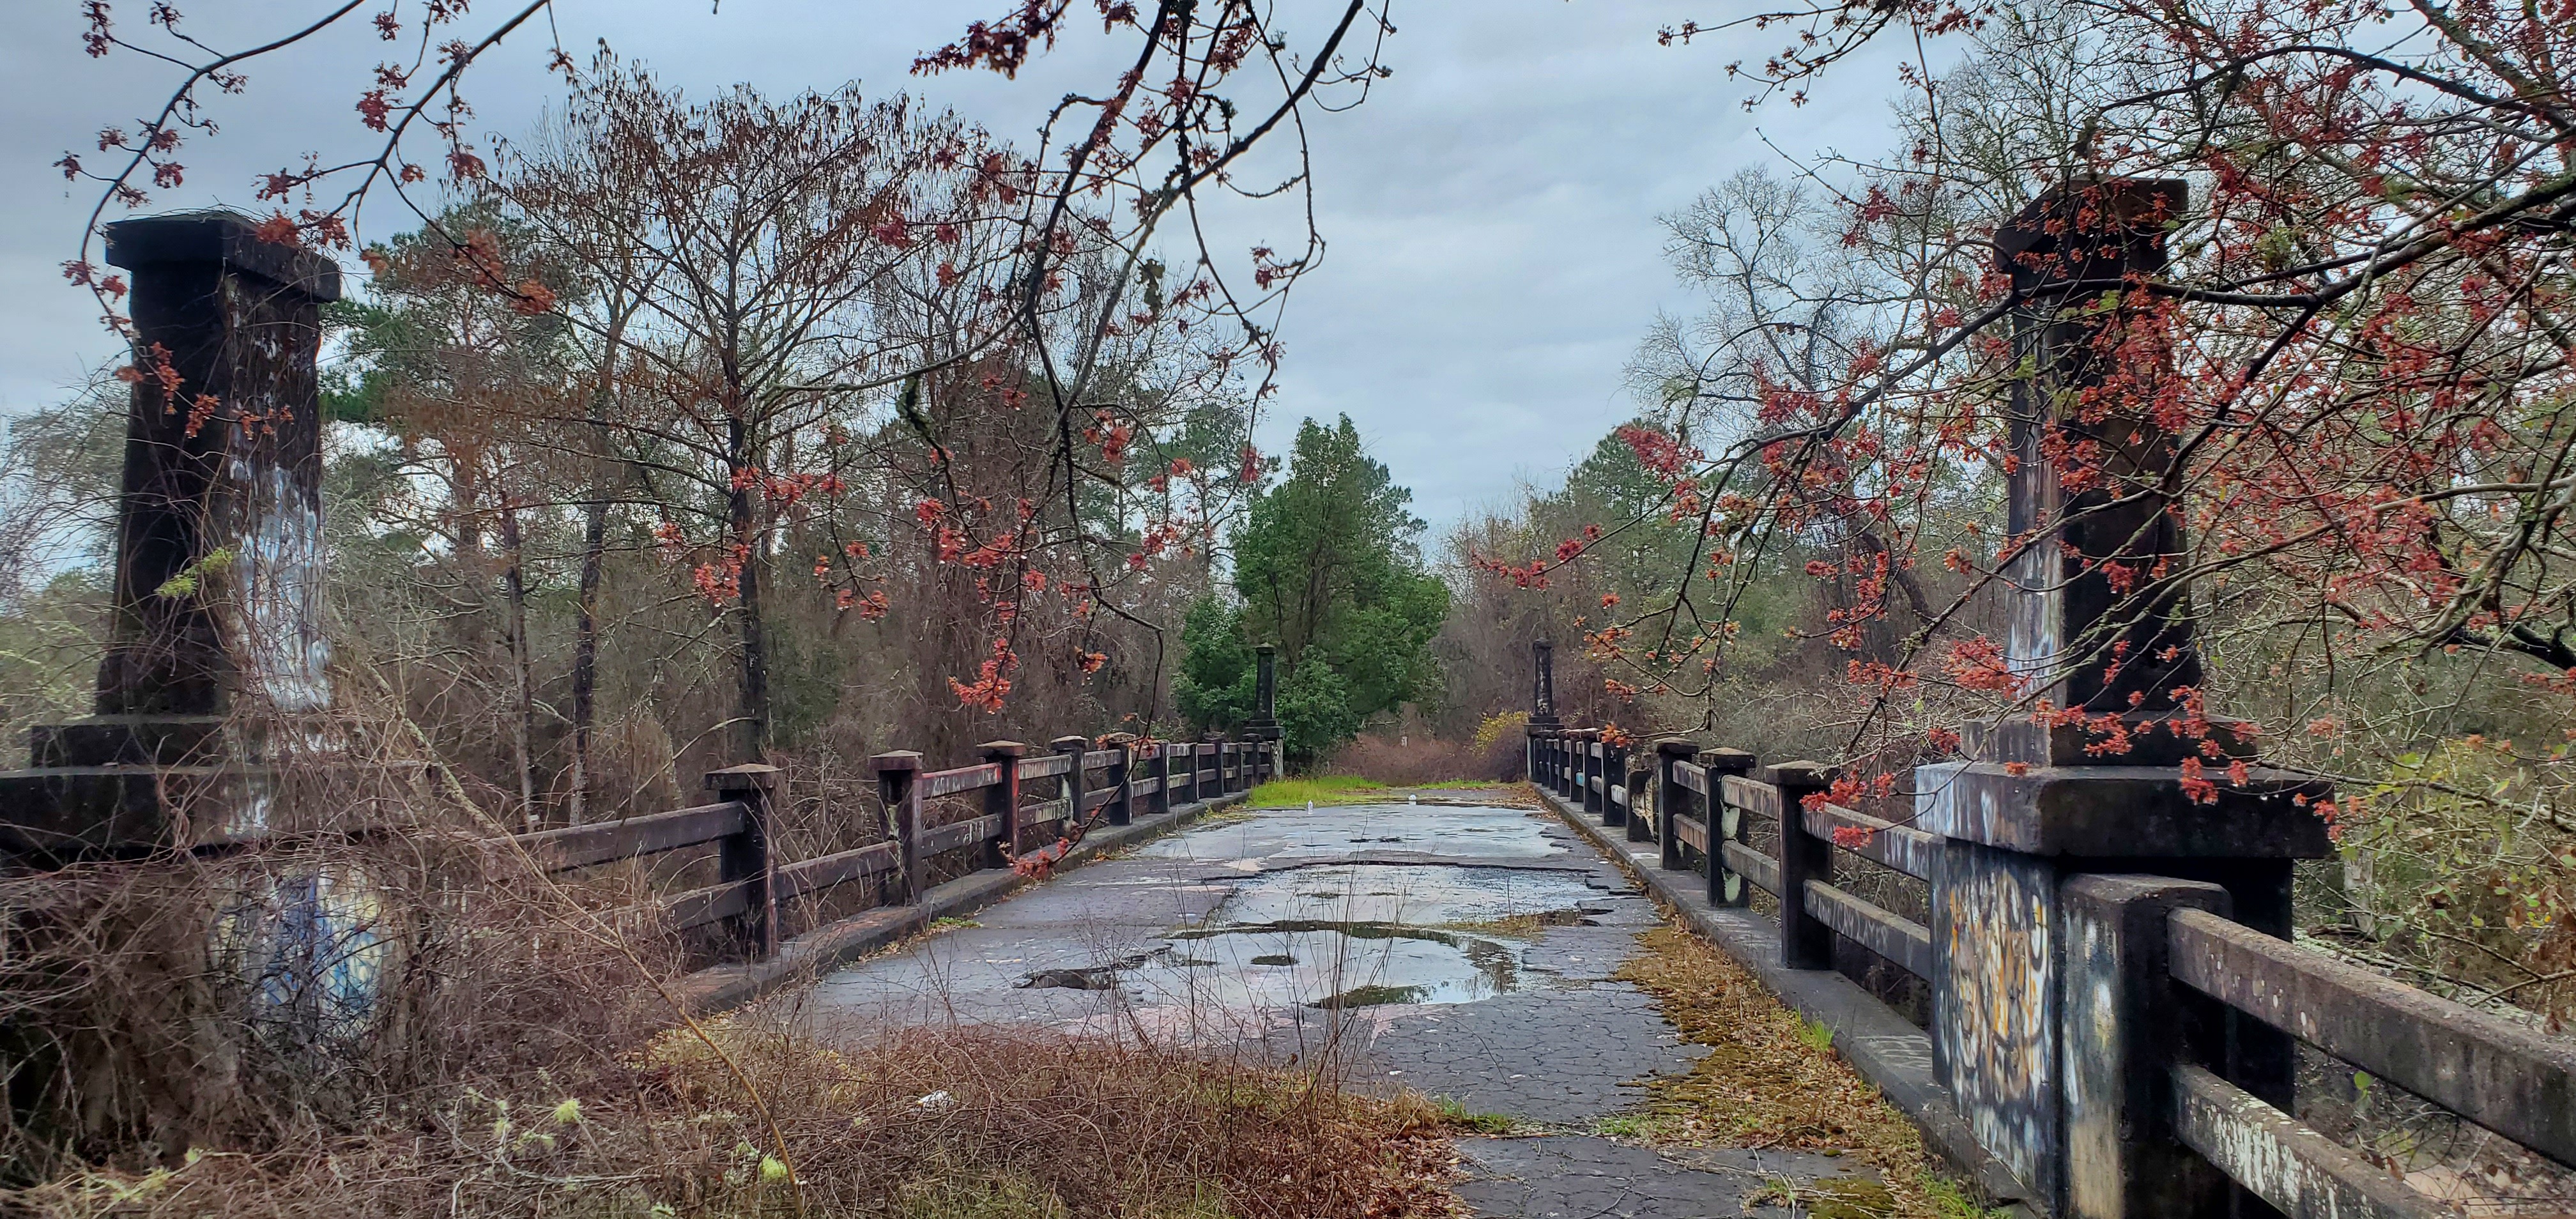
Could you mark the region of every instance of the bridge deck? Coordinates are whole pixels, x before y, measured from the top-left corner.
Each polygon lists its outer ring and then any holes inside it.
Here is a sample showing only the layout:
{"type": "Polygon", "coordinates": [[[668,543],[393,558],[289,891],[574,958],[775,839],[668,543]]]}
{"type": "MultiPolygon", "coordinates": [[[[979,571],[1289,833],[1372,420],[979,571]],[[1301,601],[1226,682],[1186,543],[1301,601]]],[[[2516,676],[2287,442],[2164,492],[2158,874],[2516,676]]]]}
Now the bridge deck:
{"type": "Polygon", "coordinates": [[[1791,1212],[1759,1205],[1784,1193],[1880,1190],[1865,1156],[1707,1145],[1708,1122],[1640,1122],[1649,1094],[1639,1081],[1685,1077],[1708,1048],[1685,1040],[1647,992],[1619,976],[1661,916],[1633,881],[1586,839],[1544,812],[1489,804],[1374,804],[1256,812],[1221,820],[1064,875],[896,953],[837,972],[818,985],[816,1008],[856,1034],[906,1022],[1028,1022],[1094,1035],[1136,1035],[1311,1067],[1325,1061],[1352,1088],[1406,1087],[1512,1121],[1522,1138],[1463,1138],[1464,1195],[1485,1215],[1608,1214],[1652,1216],[1791,1212]]]}

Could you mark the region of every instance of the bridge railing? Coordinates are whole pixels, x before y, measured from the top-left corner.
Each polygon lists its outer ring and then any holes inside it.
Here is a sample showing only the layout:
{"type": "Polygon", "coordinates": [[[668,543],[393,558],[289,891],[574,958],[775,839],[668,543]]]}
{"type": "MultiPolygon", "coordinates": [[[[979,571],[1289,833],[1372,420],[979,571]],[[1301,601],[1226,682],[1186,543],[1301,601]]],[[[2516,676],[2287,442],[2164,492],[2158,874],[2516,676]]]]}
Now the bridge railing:
{"type": "MultiPolygon", "coordinates": [[[[2065,1072],[2057,1088],[2061,1213],[2091,1217],[2219,1214],[2207,1204],[2240,1188],[2286,1216],[2432,1216],[2458,1213],[2285,1112],[2286,1095],[2243,1061],[2250,1022],[2289,1036],[2539,1155],[2576,1167],[2576,1043],[2429,993],[2233,920],[2229,890],[2205,881],[2123,873],[2074,875],[2064,882],[2058,980],[2032,978],[2056,996],[2029,1006],[2054,1010],[2049,1070],[2065,1072]]],[[[1832,970],[1838,945],[1855,945],[1930,984],[1951,967],[1931,927],[1852,891],[1850,873],[1880,868],[1936,902],[1950,839],[1826,801],[1834,771],[1803,761],[1761,767],[1752,754],[1667,739],[1628,769],[1625,751],[1592,729],[1534,728],[1530,735],[1531,778],[1570,814],[1579,811],[1661,848],[1647,859],[1667,870],[1692,872],[1710,907],[1748,907],[1761,892],[1776,902],[1779,963],[1790,970],[1832,970]]],[[[1982,1067],[1953,1063],[1953,1077],[1982,1067]]]]}
{"type": "Polygon", "coordinates": [[[2247,1016],[2533,1152],[2576,1165],[2576,1044],[2351,965],[2232,920],[2229,893],[2215,884],[2147,875],[2087,875],[2069,881],[2068,1087],[2091,1102],[2093,1121],[2069,1124],[2075,1200],[2114,1195],[2124,1183],[2215,1172],[2288,1216],[2445,1216],[2457,1213],[2230,1079],[2234,1025],[2247,1016]],[[2165,1139],[2127,1137],[2161,1131],[2165,1139]]]}
{"type": "Polygon", "coordinates": [[[987,744],[978,763],[924,772],[918,752],[895,751],[872,758],[887,820],[885,840],[850,850],[794,861],[777,858],[775,824],[780,771],[766,764],[730,767],[705,776],[714,802],[672,811],[521,835],[513,839],[552,874],[715,847],[715,883],[655,896],[668,926],[685,934],[716,926],[719,961],[758,961],[777,955],[791,930],[782,912],[832,894],[841,910],[920,906],[931,892],[934,874],[1021,868],[1057,857],[1057,844],[1075,844],[1095,825],[1124,826],[1244,792],[1280,772],[1277,740],[1161,742],[1116,735],[1100,739],[1061,737],[1048,754],[1008,741],[987,744]]]}

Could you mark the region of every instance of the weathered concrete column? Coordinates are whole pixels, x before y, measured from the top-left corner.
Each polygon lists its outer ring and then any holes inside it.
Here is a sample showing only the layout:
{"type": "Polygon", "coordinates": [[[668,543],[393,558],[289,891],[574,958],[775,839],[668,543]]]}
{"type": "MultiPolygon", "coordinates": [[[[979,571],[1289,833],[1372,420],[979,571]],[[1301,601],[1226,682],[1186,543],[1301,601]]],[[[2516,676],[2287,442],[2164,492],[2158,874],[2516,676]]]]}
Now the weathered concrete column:
{"type": "Polygon", "coordinates": [[[332,700],[322,626],[321,425],[317,370],[321,305],[340,297],[338,266],[321,254],[259,240],[251,223],[231,214],[199,213],[122,221],[106,226],[106,261],[130,272],[135,367],[143,374],[131,393],[108,641],[97,679],[96,716],[32,733],[33,769],[0,776],[0,848],[62,856],[218,844],[322,826],[337,810],[282,806],[276,795],[276,762],[328,751],[322,720],[332,700]]]}
{"type": "Polygon", "coordinates": [[[906,905],[922,902],[925,889],[925,859],[920,850],[922,829],[922,801],[917,781],[923,756],[915,751],[892,751],[873,756],[871,764],[879,779],[881,801],[888,817],[888,829],[898,843],[902,889],[906,905]]]}
{"type": "Polygon", "coordinates": [[[1678,870],[1686,865],[1683,855],[1684,847],[1676,832],[1677,820],[1682,817],[1694,795],[1675,772],[1675,765],[1692,762],[1700,749],[1697,744],[1684,738],[1666,738],[1655,742],[1656,763],[1655,830],[1660,850],[1659,867],[1668,870],[1678,870]]]}
{"type": "Polygon", "coordinates": [[[776,801],[784,772],[772,765],[752,763],[706,772],[705,787],[722,801],[739,802],[745,810],[744,831],[719,840],[718,883],[746,885],[745,911],[732,922],[737,940],[756,960],[775,955],[780,937],[776,876],[775,839],[776,801]]]}
{"type": "MultiPolygon", "coordinates": [[[[2244,753],[2244,737],[2221,722],[2202,733],[2177,704],[2176,688],[2201,684],[2185,589],[2170,574],[2186,548],[2163,481],[2176,459],[2172,441],[2118,399],[2089,396],[2126,356],[2113,349],[2126,316],[2111,293],[2165,266],[2164,232],[2186,203],[2181,182],[2114,180],[2061,186],[2032,203],[1996,236],[2000,262],[2024,302],[2012,321],[2019,379],[2013,387],[2010,531],[2025,542],[2008,569],[2012,606],[2005,658],[2029,698],[2085,717],[2013,715],[1971,738],[1967,760],[1916,769],[1916,824],[1947,839],[1933,882],[1935,1068],[1981,1143],[2055,1209],[2066,1205],[2070,1125],[2093,1120],[2067,1082],[2067,921],[2060,888],[2083,872],[2150,873],[2220,885],[2244,923],[2287,935],[2291,861],[2330,853],[2324,823],[2296,801],[2330,794],[2309,777],[2253,767],[2231,782],[2228,765],[2244,753]]],[[[2286,1101],[2288,1041],[2249,1026],[2243,1086],[2286,1101]]]]}
{"type": "Polygon", "coordinates": [[[2184,1058],[2219,1061],[2226,1020],[2216,1003],[2175,982],[2169,971],[2170,919],[2174,910],[2189,908],[2228,914],[2227,891],[2213,884],[2148,876],[2097,874],[2074,877],[2063,885],[2067,1095],[2066,1213],[2088,1219],[2155,1219],[2226,1214],[2234,1186],[2216,1166],[2181,1144],[2171,1131],[2171,1067],[2184,1058]]]}
{"type": "Polygon", "coordinates": [[[986,816],[998,818],[998,825],[986,851],[984,867],[1007,867],[1033,847],[1021,841],[1019,818],[1021,787],[1017,769],[1018,761],[1029,752],[1029,746],[1020,742],[1001,740],[983,743],[979,748],[982,763],[999,767],[999,781],[985,788],[984,812],[986,816]]]}
{"type": "Polygon", "coordinates": [[[1697,760],[1704,767],[1708,793],[1705,801],[1708,848],[1705,863],[1705,897],[1712,906],[1749,907],[1753,885],[1726,862],[1725,843],[1746,844],[1749,830],[1738,807],[1724,799],[1724,781],[1730,777],[1749,777],[1757,767],[1757,757],[1751,752],[1729,748],[1700,750],[1697,760]]]}
{"type": "Polygon", "coordinates": [[[1114,733],[1104,738],[1102,745],[1116,749],[1120,755],[1115,772],[1114,793],[1107,807],[1106,821],[1113,827],[1133,824],[1133,772],[1135,761],[1135,735],[1126,733],[1114,733]]]}

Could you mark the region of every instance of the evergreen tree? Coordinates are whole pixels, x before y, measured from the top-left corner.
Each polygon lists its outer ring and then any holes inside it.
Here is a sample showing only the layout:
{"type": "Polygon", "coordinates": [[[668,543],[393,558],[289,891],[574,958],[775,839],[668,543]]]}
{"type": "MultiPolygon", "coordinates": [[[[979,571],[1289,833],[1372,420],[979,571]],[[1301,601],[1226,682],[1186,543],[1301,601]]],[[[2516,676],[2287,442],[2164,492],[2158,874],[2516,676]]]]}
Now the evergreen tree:
{"type": "Polygon", "coordinates": [[[1448,609],[1448,589],[1423,569],[1418,540],[1425,524],[1409,512],[1410,491],[1394,483],[1387,467],[1371,458],[1346,415],[1330,428],[1307,419],[1297,433],[1286,478],[1255,501],[1234,540],[1236,607],[1230,611],[1209,601],[1193,611],[1183,634],[1188,653],[1175,694],[1183,714],[1197,727],[1230,727],[1250,713],[1251,643],[1275,643],[1282,669],[1278,711],[1291,759],[1312,762],[1355,734],[1368,717],[1436,693],[1439,675],[1428,648],[1448,609]]]}

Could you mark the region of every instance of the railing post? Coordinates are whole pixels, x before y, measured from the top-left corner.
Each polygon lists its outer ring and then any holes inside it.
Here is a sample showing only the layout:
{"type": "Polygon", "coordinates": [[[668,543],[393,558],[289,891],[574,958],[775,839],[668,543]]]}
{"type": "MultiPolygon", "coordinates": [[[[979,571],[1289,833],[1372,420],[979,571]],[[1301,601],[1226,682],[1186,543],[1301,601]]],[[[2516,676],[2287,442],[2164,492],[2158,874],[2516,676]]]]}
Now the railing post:
{"type": "Polygon", "coordinates": [[[1602,784],[1600,812],[1603,828],[1624,828],[1628,814],[1625,807],[1612,798],[1610,790],[1614,776],[1622,786],[1626,781],[1627,751],[1605,739],[1601,747],[1601,766],[1602,784]]]}
{"type": "Polygon", "coordinates": [[[1084,794],[1083,754],[1089,750],[1089,738],[1077,735],[1058,737],[1052,743],[1053,752],[1069,757],[1069,768],[1063,777],[1060,790],[1067,806],[1064,836],[1068,837],[1083,823],[1081,806],[1084,794]]]}
{"type": "Polygon", "coordinates": [[[1654,781],[1661,769],[1650,749],[1643,757],[1623,749],[1624,770],[1623,783],[1628,800],[1625,812],[1626,842],[1637,843],[1653,840],[1655,836],[1655,825],[1660,821],[1663,805],[1655,803],[1656,819],[1651,821],[1640,813],[1641,808],[1660,795],[1654,781]]]}
{"type": "Polygon", "coordinates": [[[1152,769],[1157,782],[1149,803],[1149,810],[1157,815],[1168,814],[1176,804],[1172,792],[1172,761],[1173,742],[1167,740],[1153,744],[1152,769]]]}
{"type": "Polygon", "coordinates": [[[2217,884],[2142,875],[2077,875],[2060,886],[2065,925],[2061,1062],[2065,1081],[2064,1142],[2058,1150],[2069,1219],[2191,1219],[2228,1215],[2235,1186],[2216,1166],[2181,1143],[2172,1127],[2171,1067],[2184,1058],[2208,1058],[2212,1044],[2223,1040],[2225,1023],[2213,1002],[2175,983],[2170,976],[2168,923],[2174,911],[2188,907],[2226,915],[2232,906],[2227,891],[2217,884]]]}
{"type": "Polygon", "coordinates": [[[1705,768],[1708,791],[1706,802],[1709,849],[1706,864],[1706,898],[1712,906],[1749,907],[1752,885],[1725,862],[1724,843],[1746,843],[1748,833],[1740,810],[1724,799],[1724,779],[1748,777],[1756,767],[1756,755],[1746,751],[1724,748],[1701,750],[1698,761],[1705,768]]]}
{"type": "Polygon", "coordinates": [[[736,924],[737,939],[755,959],[766,959],[776,952],[778,925],[775,892],[775,863],[772,850],[773,807],[779,769],[765,764],[745,764],[705,773],[705,786],[722,800],[741,803],[745,810],[744,831],[719,841],[718,878],[720,884],[745,884],[748,889],[747,909],[736,924]]]}
{"type": "Polygon", "coordinates": [[[1009,867],[1024,851],[1019,828],[1020,783],[1017,768],[1018,761],[1027,754],[1029,747],[1023,743],[1005,740],[988,742],[980,746],[983,762],[1000,766],[999,781],[985,789],[985,816],[999,816],[1000,823],[988,849],[987,867],[1009,867]]]}
{"type": "Polygon", "coordinates": [[[1780,805],[1780,905],[1781,959],[1785,968],[1819,970],[1832,968],[1833,931],[1807,912],[1806,881],[1832,882],[1832,842],[1808,834],[1803,819],[1803,801],[1809,796],[1822,794],[1830,785],[1834,771],[1814,762],[1797,761],[1763,767],[1759,779],[1776,790],[1780,805]]]}
{"type": "Polygon", "coordinates": [[[1600,729],[1579,729],[1570,734],[1575,737],[1570,778],[1569,802],[1586,815],[1596,814],[1598,810],[1589,780],[1596,772],[1598,764],[1597,751],[1600,735],[1600,729]]]}
{"type": "Polygon", "coordinates": [[[901,881],[907,904],[918,904],[924,899],[924,865],[920,850],[921,801],[917,780],[922,755],[914,751],[893,751],[876,755],[871,761],[879,780],[881,800],[889,818],[890,827],[899,845],[901,881]]]}
{"type": "Polygon", "coordinates": [[[1680,781],[1676,768],[1680,764],[1692,761],[1700,748],[1695,742],[1678,738],[1666,738],[1655,743],[1657,781],[1655,828],[1660,850],[1660,868],[1677,871],[1684,866],[1683,845],[1677,836],[1676,821],[1693,795],[1680,781]]]}
{"type": "Polygon", "coordinates": [[[1109,804],[1107,816],[1110,825],[1119,826],[1132,824],[1134,812],[1133,771],[1136,759],[1134,735],[1121,733],[1112,735],[1105,743],[1114,746],[1120,756],[1116,768],[1116,791],[1109,804]]]}

